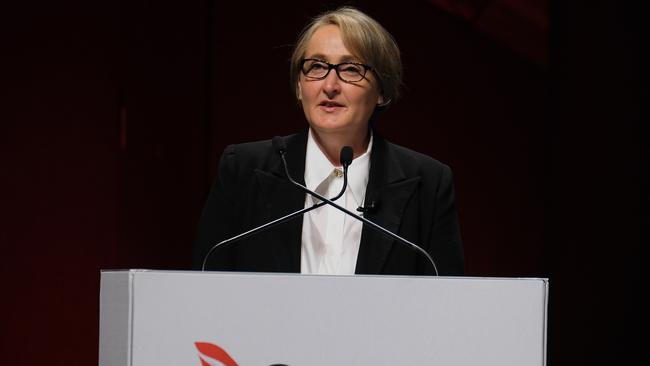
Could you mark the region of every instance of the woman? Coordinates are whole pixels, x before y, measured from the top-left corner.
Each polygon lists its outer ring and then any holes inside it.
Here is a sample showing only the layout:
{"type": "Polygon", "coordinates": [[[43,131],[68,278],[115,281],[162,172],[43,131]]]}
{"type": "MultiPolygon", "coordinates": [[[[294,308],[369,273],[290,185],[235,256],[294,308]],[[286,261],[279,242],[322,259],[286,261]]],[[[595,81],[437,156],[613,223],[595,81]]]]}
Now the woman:
{"type": "MultiPolygon", "coordinates": [[[[338,204],[422,247],[434,259],[439,275],[463,275],[463,255],[458,226],[451,172],[447,166],[429,157],[387,142],[373,128],[372,120],[398,98],[402,72],[399,50],[390,34],[372,18],[354,8],[344,7],[316,17],[305,29],[297,42],[291,61],[290,78],[309,125],[308,130],[284,138],[288,171],[291,177],[325,197],[335,197],[344,185],[338,156],[343,146],[353,147],[354,159],[348,170],[348,186],[338,204]]],[[[245,239],[218,248],[208,259],[206,269],[266,272],[293,272],[323,274],[434,274],[435,270],[424,255],[329,205],[324,205],[302,216],[245,239]]],[[[221,158],[217,177],[200,219],[194,251],[194,267],[201,268],[204,258],[214,244],[245,231],[319,202],[289,182],[276,146],[268,140],[228,146],[221,158]]]]}

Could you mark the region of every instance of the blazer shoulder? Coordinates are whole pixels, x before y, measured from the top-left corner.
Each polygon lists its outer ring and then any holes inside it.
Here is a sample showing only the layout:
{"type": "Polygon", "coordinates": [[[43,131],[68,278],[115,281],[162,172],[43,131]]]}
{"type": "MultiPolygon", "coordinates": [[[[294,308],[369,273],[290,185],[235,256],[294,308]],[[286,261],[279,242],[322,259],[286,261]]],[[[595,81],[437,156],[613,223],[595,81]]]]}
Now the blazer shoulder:
{"type": "Polygon", "coordinates": [[[434,174],[445,174],[451,172],[451,168],[446,164],[430,156],[402,146],[389,142],[387,143],[397,163],[405,169],[409,174],[421,174],[425,173],[434,174]]]}
{"type": "Polygon", "coordinates": [[[248,160],[249,159],[253,160],[266,157],[272,152],[272,144],[270,139],[264,140],[232,144],[227,146],[224,151],[224,155],[235,157],[239,160],[240,159],[248,160]]]}
{"type": "MultiPolygon", "coordinates": [[[[274,161],[277,157],[278,153],[273,145],[273,140],[270,139],[256,141],[246,142],[228,145],[225,149],[223,155],[232,157],[238,162],[247,162],[253,165],[260,167],[266,166],[270,162],[274,161]]],[[[298,135],[296,134],[283,137],[287,142],[293,139],[298,135]]]]}
{"type": "Polygon", "coordinates": [[[251,170],[258,169],[265,169],[273,163],[276,154],[275,153],[270,139],[266,140],[248,142],[228,145],[224,150],[222,156],[222,161],[230,165],[236,166],[240,172],[244,173],[251,170]]]}

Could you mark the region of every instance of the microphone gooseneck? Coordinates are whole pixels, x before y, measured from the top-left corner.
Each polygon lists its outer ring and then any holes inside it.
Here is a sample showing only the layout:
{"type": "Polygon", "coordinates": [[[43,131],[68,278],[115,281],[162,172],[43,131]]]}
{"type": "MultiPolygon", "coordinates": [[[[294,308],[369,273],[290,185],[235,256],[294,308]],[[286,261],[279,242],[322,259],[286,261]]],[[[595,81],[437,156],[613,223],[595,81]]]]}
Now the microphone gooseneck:
{"type": "MultiPolygon", "coordinates": [[[[282,151],[278,148],[283,164],[285,173],[288,179],[291,183],[305,192],[321,200],[320,204],[326,203],[338,209],[370,226],[372,228],[392,237],[424,255],[432,265],[435,275],[439,275],[437,267],[433,259],[430,254],[419,246],[397,235],[377,224],[342,207],[330,200],[309,189],[292,178],[289,172],[285,156],[286,149],[282,151]]],[[[342,162],[344,170],[344,188],[347,181],[347,165],[342,162]]],[[[341,160],[343,160],[343,152],[346,148],[350,148],[350,153],[345,153],[350,155],[350,163],[352,159],[352,149],[347,146],[341,150],[341,160]]]]}

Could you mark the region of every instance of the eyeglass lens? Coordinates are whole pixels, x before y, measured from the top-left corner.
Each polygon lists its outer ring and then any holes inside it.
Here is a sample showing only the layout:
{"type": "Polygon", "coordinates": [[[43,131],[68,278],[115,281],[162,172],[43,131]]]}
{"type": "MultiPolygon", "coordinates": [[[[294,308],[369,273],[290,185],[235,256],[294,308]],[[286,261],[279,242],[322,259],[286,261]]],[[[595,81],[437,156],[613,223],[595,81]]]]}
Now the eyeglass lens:
{"type": "Polygon", "coordinates": [[[335,68],[339,77],[344,81],[355,82],[362,80],[365,76],[366,70],[363,65],[354,63],[343,63],[336,65],[329,64],[323,61],[306,59],[302,68],[302,70],[306,77],[317,79],[321,79],[326,77],[331,69],[335,68]]]}

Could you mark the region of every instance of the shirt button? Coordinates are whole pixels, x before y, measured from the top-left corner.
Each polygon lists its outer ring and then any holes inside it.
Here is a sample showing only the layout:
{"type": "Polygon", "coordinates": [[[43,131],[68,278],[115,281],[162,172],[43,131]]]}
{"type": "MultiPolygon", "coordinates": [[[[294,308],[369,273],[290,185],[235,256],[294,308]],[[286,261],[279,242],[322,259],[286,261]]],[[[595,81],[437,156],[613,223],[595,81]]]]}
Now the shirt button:
{"type": "Polygon", "coordinates": [[[342,171],[338,169],[334,169],[334,173],[333,171],[335,177],[340,178],[344,176],[343,172],[342,171]]]}

